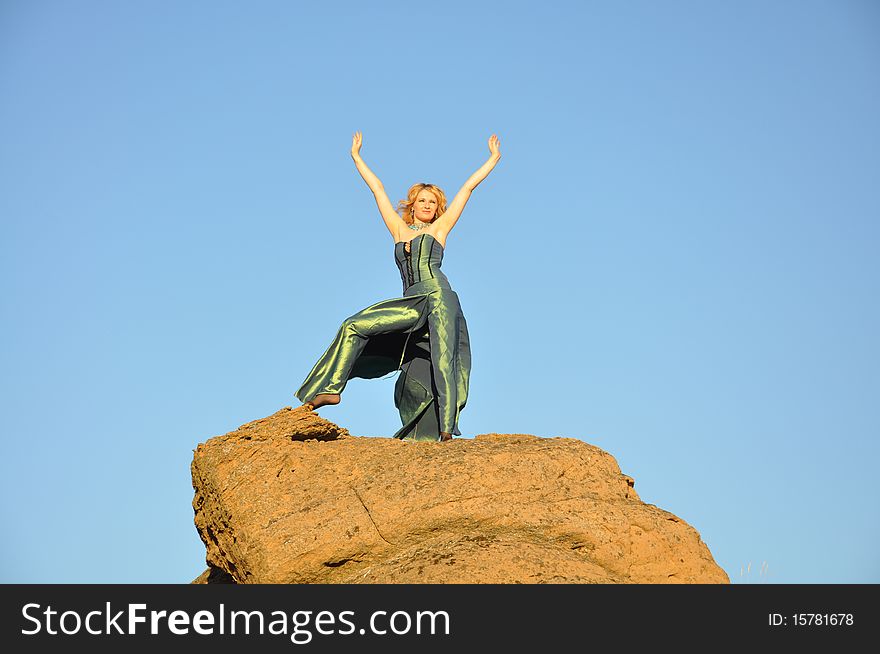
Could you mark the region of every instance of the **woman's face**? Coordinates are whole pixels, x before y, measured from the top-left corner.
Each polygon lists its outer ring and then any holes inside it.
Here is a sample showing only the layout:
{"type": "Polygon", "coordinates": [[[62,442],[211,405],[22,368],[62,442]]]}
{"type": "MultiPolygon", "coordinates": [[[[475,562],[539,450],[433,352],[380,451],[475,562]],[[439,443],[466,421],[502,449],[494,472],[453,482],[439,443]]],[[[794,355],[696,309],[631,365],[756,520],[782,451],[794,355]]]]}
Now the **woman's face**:
{"type": "Polygon", "coordinates": [[[417,196],[413,208],[415,217],[424,222],[429,222],[433,220],[437,209],[438,204],[436,196],[430,191],[426,189],[422,189],[417,196]]]}

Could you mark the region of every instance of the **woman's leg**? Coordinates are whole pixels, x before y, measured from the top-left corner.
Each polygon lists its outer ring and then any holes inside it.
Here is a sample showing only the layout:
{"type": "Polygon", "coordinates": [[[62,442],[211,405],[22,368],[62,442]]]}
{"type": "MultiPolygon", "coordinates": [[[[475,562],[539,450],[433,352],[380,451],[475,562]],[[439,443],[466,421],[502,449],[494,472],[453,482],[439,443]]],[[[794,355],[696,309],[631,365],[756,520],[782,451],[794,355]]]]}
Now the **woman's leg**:
{"type": "Polygon", "coordinates": [[[470,369],[470,348],[466,324],[455,295],[441,293],[432,294],[427,323],[422,331],[414,334],[408,348],[402,372],[395,386],[395,403],[400,413],[402,428],[393,436],[407,440],[423,440],[444,441],[461,434],[457,427],[457,416],[467,401],[470,369]]]}
{"type": "Polygon", "coordinates": [[[417,328],[422,316],[419,298],[413,298],[407,302],[404,298],[380,302],[367,308],[344,320],[332,343],[315,365],[296,394],[297,398],[314,408],[328,404],[338,404],[356,361],[366,346],[371,337],[394,332],[404,332],[417,328]]]}
{"type": "Polygon", "coordinates": [[[458,379],[461,373],[458,367],[458,359],[459,325],[457,317],[460,312],[457,296],[454,292],[444,290],[437,294],[436,301],[444,305],[429,313],[431,348],[431,358],[435,397],[438,411],[440,440],[448,440],[456,433],[459,399],[458,394],[459,388],[458,379]]]}

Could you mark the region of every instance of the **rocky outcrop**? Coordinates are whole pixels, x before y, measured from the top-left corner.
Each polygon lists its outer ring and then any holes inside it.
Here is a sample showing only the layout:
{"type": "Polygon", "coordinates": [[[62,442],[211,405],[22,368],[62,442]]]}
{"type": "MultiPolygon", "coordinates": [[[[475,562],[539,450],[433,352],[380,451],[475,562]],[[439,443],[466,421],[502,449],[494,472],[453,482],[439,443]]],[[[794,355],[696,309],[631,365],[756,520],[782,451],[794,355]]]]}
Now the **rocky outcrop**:
{"type": "Polygon", "coordinates": [[[545,438],[522,434],[487,434],[444,442],[406,442],[390,438],[359,437],[303,408],[288,408],[197,445],[192,464],[195,524],[206,547],[208,568],[195,583],[730,583],[697,532],[679,517],[638,499],[633,479],[622,474],[614,458],[602,450],[575,438],[545,438]]]}

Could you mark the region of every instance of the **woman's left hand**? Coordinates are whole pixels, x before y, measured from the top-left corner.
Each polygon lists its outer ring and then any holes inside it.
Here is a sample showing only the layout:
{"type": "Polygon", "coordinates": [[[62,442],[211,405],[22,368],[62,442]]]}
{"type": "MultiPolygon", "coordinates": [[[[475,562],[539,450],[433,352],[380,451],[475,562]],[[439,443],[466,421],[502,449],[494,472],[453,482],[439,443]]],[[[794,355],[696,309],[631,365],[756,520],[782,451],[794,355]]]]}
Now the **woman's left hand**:
{"type": "Polygon", "coordinates": [[[488,140],[488,144],[491,154],[495,157],[500,158],[500,142],[497,135],[493,134],[488,140]]]}

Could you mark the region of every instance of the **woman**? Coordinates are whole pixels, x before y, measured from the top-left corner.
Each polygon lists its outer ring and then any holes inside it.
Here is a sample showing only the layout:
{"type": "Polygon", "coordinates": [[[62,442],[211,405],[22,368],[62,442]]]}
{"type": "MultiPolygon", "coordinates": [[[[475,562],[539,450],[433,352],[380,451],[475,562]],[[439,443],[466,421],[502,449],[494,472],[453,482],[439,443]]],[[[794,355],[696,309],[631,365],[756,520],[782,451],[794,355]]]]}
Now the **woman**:
{"type": "Polygon", "coordinates": [[[315,365],[295,395],[310,411],[329,404],[338,404],[347,381],[354,377],[375,378],[400,369],[402,373],[395,384],[395,401],[403,426],[393,437],[408,440],[451,440],[453,435],[461,435],[458,425],[459,414],[466,404],[471,361],[467,327],[457,295],[440,269],[448,235],[458,220],[473,191],[500,160],[499,139],[493,134],[488,141],[490,157],[465,183],[448,207],[442,190],[431,184],[414,184],[395,211],[384,190],[384,186],[361,158],[362,135],[357,131],[353,137],[351,155],[359,172],[373,193],[383,220],[394,241],[394,253],[403,284],[403,296],[375,303],[345,320],[332,343],[315,365]]]}

